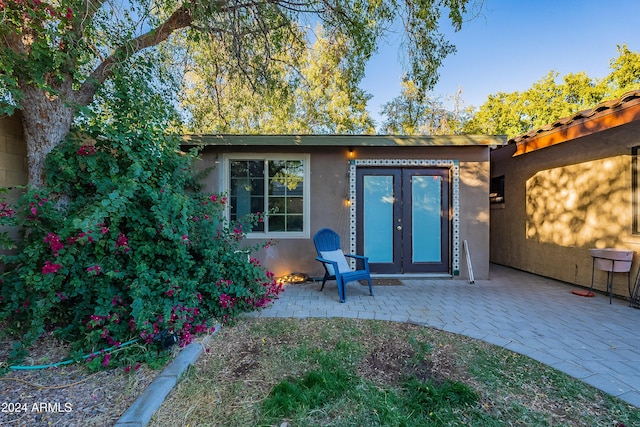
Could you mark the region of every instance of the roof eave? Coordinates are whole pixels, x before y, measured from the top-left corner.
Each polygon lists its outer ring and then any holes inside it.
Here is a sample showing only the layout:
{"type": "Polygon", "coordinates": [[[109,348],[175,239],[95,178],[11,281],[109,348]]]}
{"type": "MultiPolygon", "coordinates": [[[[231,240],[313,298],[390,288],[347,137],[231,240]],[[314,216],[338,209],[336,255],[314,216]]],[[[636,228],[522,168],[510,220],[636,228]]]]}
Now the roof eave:
{"type": "Polygon", "coordinates": [[[640,119],[640,90],[628,92],[615,100],[604,102],[591,109],[581,111],[569,117],[561,119],[553,123],[518,136],[509,140],[509,144],[516,144],[517,149],[513,156],[517,156],[555,145],[636,121],[640,119]]]}
{"type": "Polygon", "coordinates": [[[507,141],[505,136],[477,135],[408,136],[400,135],[259,135],[193,134],[183,136],[183,145],[206,146],[303,146],[307,147],[322,146],[344,146],[351,147],[378,146],[387,147],[391,146],[404,147],[451,146],[494,146],[505,145],[507,141]]]}

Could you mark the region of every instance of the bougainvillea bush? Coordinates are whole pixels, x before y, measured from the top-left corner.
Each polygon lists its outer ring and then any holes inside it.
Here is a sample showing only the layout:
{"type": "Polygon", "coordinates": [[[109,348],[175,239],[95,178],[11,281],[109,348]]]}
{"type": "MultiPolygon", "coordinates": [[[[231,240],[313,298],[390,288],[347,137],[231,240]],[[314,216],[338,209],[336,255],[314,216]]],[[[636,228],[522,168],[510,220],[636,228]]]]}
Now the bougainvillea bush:
{"type": "MultiPolygon", "coordinates": [[[[143,130],[115,129],[111,133],[103,127],[99,131],[73,134],[47,158],[47,185],[41,189],[27,191],[14,206],[0,202],[0,223],[21,227],[22,236],[13,255],[5,255],[0,297],[0,320],[23,337],[13,356],[17,361],[40,334],[51,332],[70,342],[77,356],[136,339],[151,346],[173,340],[185,346],[197,335],[208,331],[217,322],[232,322],[239,313],[258,309],[270,303],[281,291],[272,274],[250,255],[257,247],[243,246],[245,233],[259,217],[243,224],[224,222],[222,214],[228,199],[222,194],[202,194],[192,178],[192,156],[178,151],[178,139],[143,130]]],[[[110,356],[104,356],[101,363],[108,365],[110,356]]]]}

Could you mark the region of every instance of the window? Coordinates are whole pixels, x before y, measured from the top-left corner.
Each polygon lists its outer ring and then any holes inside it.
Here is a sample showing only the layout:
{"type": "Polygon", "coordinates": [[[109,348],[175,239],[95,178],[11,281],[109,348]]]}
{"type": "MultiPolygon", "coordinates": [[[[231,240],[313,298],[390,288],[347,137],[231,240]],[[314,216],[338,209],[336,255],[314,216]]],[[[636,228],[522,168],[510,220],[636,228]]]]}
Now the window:
{"type": "Polygon", "coordinates": [[[490,185],[490,203],[504,203],[504,185],[505,179],[504,175],[500,176],[491,178],[490,185]]]}
{"type": "Polygon", "coordinates": [[[264,221],[256,226],[251,234],[262,233],[270,236],[295,237],[309,237],[308,219],[309,215],[309,200],[308,156],[292,155],[271,155],[259,156],[254,155],[228,155],[225,162],[227,189],[229,196],[229,219],[234,220],[239,219],[249,214],[265,213],[264,221]]]}

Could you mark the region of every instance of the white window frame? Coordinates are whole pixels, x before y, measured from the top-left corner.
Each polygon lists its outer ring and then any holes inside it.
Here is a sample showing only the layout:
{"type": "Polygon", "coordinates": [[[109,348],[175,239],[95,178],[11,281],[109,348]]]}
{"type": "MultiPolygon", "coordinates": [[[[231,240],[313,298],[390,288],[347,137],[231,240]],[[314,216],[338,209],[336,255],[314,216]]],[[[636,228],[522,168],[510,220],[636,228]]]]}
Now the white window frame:
{"type": "MultiPolygon", "coordinates": [[[[222,184],[222,192],[230,194],[230,162],[233,160],[245,160],[284,161],[290,160],[294,161],[303,160],[303,231],[299,232],[253,232],[247,233],[247,238],[300,239],[306,239],[310,238],[310,177],[310,154],[274,153],[227,153],[222,156],[222,164],[220,180],[222,184]]],[[[230,204],[228,204],[225,210],[225,216],[228,221],[230,218],[230,204]]]]}

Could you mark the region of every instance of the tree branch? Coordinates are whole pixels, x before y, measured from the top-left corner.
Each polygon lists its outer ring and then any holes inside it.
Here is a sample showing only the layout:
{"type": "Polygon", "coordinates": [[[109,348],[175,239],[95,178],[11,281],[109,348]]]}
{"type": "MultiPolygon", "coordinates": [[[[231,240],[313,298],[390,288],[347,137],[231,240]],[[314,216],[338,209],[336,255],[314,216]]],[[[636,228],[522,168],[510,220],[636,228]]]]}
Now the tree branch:
{"type": "Polygon", "coordinates": [[[82,39],[82,35],[84,31],[85,25],[87,22],[91,22],[95,14],[100,10],[107,0],[83,0],[82,3],[78,9],[72,12],[76,15],[81,17],[81,19],[77,19],[72,21],[73,26],[71,30],[77,40],[82,39]]]}
{"type": "Polygon", "coordinates": [[[83,21],[88,21],[92,20],[94,15],[100,10],[107,0],[84,0],[81,5],[79,11],[82,11],[83,15],[83,21]]]}
{"type": "Polygon", "coordinates": [[[81,86],[76,93],[75,102],[80,105],[88,105],[92,100],[98,87],[113,73],[113,66],[119,62],[125,60],[140,51],[146,48],[157,45],[167,39],[173,32],[190,26],[193,21],[193,14],[189,3],[183,5],[179,8],[165,21],[161,25],[133,39],[114,50],[111,55],[104,59],[94,70],[81,86]]]}

